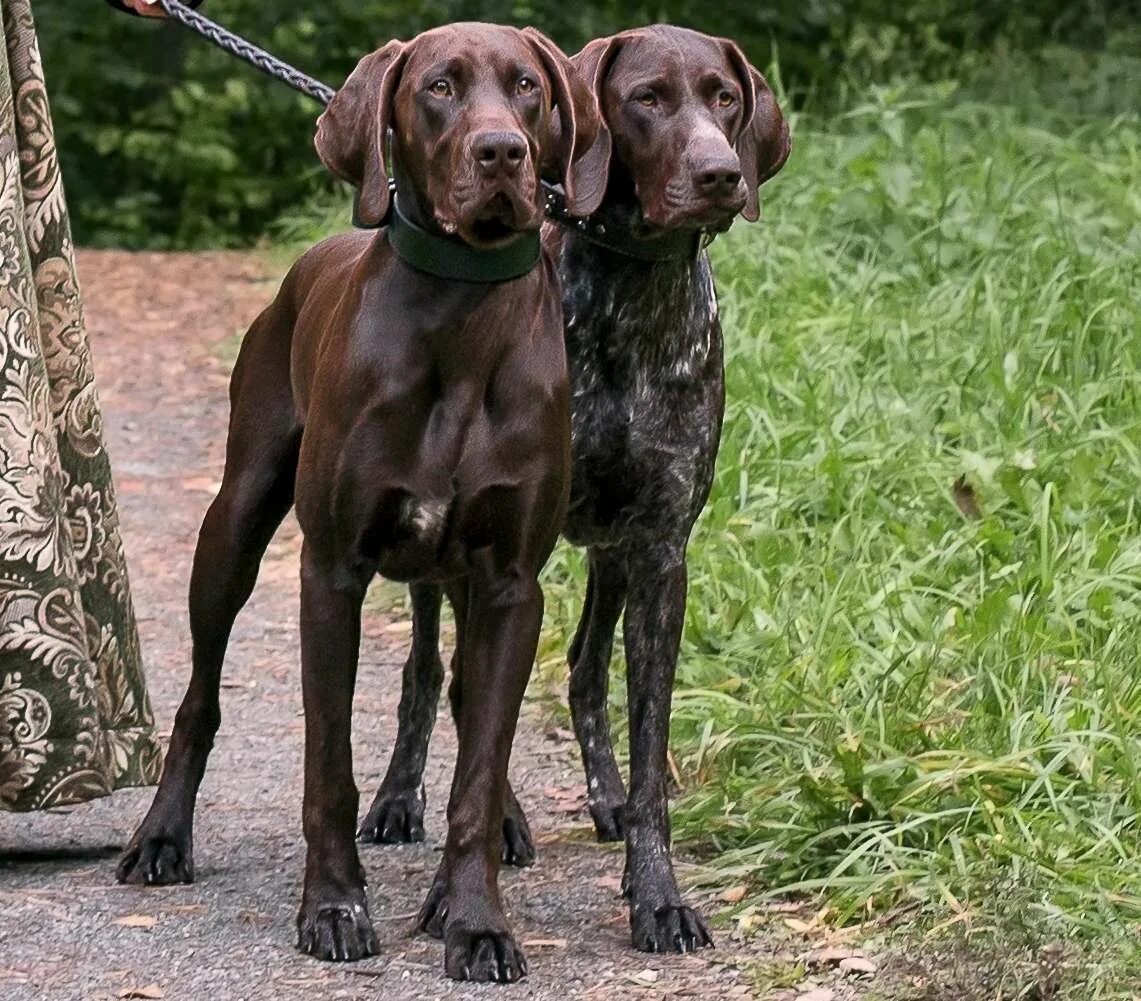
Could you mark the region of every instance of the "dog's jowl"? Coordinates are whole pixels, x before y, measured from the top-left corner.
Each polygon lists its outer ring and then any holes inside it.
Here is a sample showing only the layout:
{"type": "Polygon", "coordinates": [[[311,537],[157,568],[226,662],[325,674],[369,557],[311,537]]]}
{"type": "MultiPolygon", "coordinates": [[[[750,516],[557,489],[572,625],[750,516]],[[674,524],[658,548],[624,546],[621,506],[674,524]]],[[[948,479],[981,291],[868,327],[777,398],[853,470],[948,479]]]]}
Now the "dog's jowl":
{"type": "Polygon", "coordinates": [[[536,31],[461,23],[388,45],[363,60],[321,118],[316,142],[324,163],[359,189],[360,216],[383,230],[337,236],[313,248],[292,268],[275,300],[249,330],[233,375],[231,419],[223,484],[202,525],[191,581],[192,678],[178,713],[158,795],[120,863],[119,879],[143,884],[192,881],[192,822],[196,795],[219,719],[219,676],[231,625],[252,590],[260,559],[276,527],[293,504],[302,530],[301,660],[306,733],[303,826],[308,848],[298,930],[298,947],[322,959],[353,960],[377,951],[354,834],[358,802],[351,763],[350,724],[364,591],[375,573],[446,591],[457,610],[456,700],[460,747],[448,813],[449,832],[441,864],[420,921],[445,939],[447,974],[461,979],[514,980],[526,973],[525,960],[509,930],[497,884],[509,751],[542,620],[542,597],[536,578],[557,537],[569,488],[569,391],[555,262],[539,247],[540,169],[557,171],[573,211],[592,212],[604,192],[609,146],[598,119],[596,99],[561,51],[536,31]],[[390,196],[386,152],[391,154],[397,194],[390,196]]]}
{"type": "MultiPolygon", "coordinates": [[[[668,732],[672,690],[684,617],[687,539],[710,491],[724,408],[722,341],[706,241],[740,215],[751,222],[759,217],[759,187],[782,167],[790,152],[789,132],[767,83],[734,43],[676,27],[654,26],[594,41],[573,60],[598,97],[613,149],[607,189],[601,206],[585,226],[549,227],[545,239],[558,255],[573,395],[572,489],[564,535],[588,550],[589,572],[584,611],[569,653],[571,708],[586,770],[590,811],[601,840],[626,839],[626,887],[634,946],[647,951],[689,951],[712,941],[702,917],[682,902],[671,863],[667,794],[668,732]],[[628,796],[612,750],[606,702],[614,630],[623,612],[630,723],[630,787],[628,796]]],[[[442,673],[436,645],[440,589],[427,586],[412,590],[416,619],[393,761],[362,828],[362,837],[382,842],[422,837],[422,767],[442,673]]],[[[503,831],[504,859],[526,864],[535,856],[526,820],[508,788],[503,831]]]]}

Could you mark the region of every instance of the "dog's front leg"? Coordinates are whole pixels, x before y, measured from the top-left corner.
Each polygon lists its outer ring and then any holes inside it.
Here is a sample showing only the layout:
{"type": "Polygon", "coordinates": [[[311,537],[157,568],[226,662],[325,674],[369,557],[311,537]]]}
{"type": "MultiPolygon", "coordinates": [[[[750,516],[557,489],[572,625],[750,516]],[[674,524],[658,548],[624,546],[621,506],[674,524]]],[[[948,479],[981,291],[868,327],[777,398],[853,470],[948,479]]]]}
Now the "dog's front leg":
{"type": "Polygon", "coordinates": [[[423,777],[431,734],[435,724],[437,707],[445,671],[439,653],[439,630],[442,595],[438,584],[411,584],[410,593],[413,612],[413,634],[411,648],[403,670],[396,741],[388,769],[358,833],[361,841],[388,844],[423,841],[425,800],[423,777]]]}
{"type": "Polygon", "coordinates": [[[470,581],[462,654],[457,665],[462,695],[457,698],[459,750],[448,810],[449,827],[442,863],[420,916],[420,927],[444,937],[446,972],[453,979],[508,982],[519,979],[527,973],[526,960],[510,932],[498,886],[504,798],[507,786],[507,770],[521,703],[532,666],[542,620],[543,598],[534,574],[514,572],[481,574],[470,581]]]}
{"type": "Polygon", "coordinates": [[[625,884],[630,900],[633,944],[637,949],[651,952],[690,951],[713,943],[702,915],[682,903],[672,865],[666,781],[669,728],[673,686],[684,618],[687,584],[684,544],[664,547],[660,544],[631,546],[628,553],[628,593],[624,624],[630,723],[631,782],[626,811],[627,854],[625,884]]]}
{"type": "MultiPolygon", "coordinates": [[[[503,839],[501,860],[505,864],[521,867],[531,866],[535,860],[535,847],[529,824],[508,779],[505,788],[502,829],[503,839]]],[[[454,586],[448,589],[448,596],[454,611],[456,623],[456,651],[453,661],[452,680],[449,686],[448,695],[453,720],[458,728],[463,704],[463,688],[462,655],[467,618],[468,598],[467,581],[459,588],[454,586]]]]}
{"type": "MultiPolygon", "coordinates": [[[[438,649],[441,597],[439,585],[415,584],[409,588],[413,612],[413,643],[403,671],[397,734],[389,766],[358,833],[359,841],[386,844],[423,841],[425,801],[423,775],[444,672],[438,649]]],[[[502,861],[506,864],[523,867],[534,864],[535,848],[528,821],[508,782],[504,807],[502,861]]],[[[454,586],[447,591],[456,616],[458,666],[467,597],[465,580],[461,594],[454,586]]],[[[454,670],[449,695],[454,720],[458,720],[462,688],[459,670],[454,670]]]]}
{"type": "Polygon", "coordinates": [[[353,779],[350,731],[353,694],[359,650],[361,609],[367,580],[334,567],[332,561],[318,558],[308,540],[302,550],[301,630],[303,699],[305,715],[305,760],[303,822],[307,853],[303,898],[298,917],[298,948],[321,959],[342,961],[359,959],[376,953],[379,946],[368,914],[364,878],[354,838],[358,793],[353,779]]]}

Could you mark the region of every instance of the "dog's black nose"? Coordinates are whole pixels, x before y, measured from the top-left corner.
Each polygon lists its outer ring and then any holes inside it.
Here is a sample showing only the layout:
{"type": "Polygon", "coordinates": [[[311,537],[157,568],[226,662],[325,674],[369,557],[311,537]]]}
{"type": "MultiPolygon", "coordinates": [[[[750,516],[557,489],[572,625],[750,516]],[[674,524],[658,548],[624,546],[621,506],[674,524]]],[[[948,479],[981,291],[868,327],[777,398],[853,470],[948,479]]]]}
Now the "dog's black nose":
{"type": "Polygon", "coordinates": [[[515,173],[526,158],[528,148],[524,137],[515,132],[486,132],[473,137],[472,153],[482,172],[489,177],[496,176],[502,173],[515,173]]]}
{"type": "Polygon", "coordinates": [[[729,197],[736,193],[742,177],[737,161],[726,159],[709,160],[698,166],[694,173],[694,184],[700,194],[715,198],[729,197]]]}

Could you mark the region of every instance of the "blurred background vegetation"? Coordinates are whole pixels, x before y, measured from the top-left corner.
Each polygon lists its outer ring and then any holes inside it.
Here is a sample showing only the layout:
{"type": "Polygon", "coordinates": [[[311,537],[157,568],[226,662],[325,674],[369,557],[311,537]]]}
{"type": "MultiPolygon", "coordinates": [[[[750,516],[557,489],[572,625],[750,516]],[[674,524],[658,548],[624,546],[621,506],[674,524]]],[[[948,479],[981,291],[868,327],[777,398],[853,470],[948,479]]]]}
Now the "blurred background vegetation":
{"type": "MultiPolygon", "coordinates": [[[[316,105],[197,40],[181,27],[121,16],[98,0],[40,0],[35,7],[77,241],[84,244],[138,247],[191,247],[250,244],[279,218],[331,190],[313,152],[310,141],[316,105]]],[[[448,20],[477,19],[536,25],[572,52],[593,36],[661,19],[737,38],[758,67],[778,67],[783,86],[794,104],[826,110],[853,88],[909,77],[929,80],[960,77],[965,70],[1058,43],[1090,53],[1112,46],[1116,28],[1125,26],[1136,0],[1043,0],[1033,3],[980,0],[773,0],[765,4],[736,0],[712,4],[695,0],[566,3],[553,0],[327,0],[318,4],[276,0],[208,0],[204,12],[326,82],[339,84],[366,50],[448,20]]]]}

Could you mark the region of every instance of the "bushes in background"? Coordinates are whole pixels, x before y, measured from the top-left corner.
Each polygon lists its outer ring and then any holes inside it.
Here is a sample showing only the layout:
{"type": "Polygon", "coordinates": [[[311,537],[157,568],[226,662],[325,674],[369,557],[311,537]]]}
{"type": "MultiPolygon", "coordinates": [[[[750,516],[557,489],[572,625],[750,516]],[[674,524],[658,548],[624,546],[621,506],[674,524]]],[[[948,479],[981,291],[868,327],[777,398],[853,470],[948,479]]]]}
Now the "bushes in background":
{"type": "MultiPolygon", "coordinates": [[[[311,137],[318,106],[201,42],[179,26],[123,17],[97,0],[39,0],[35,8],[77,239],[86,244],[158,247],[244,244],[256,239],[277,216],[325,190],[331,183],[313,155],[311,137]]],[[[737,0],[711,5],[693,0],[623,3],[612,0],[575,5],[541,0],[442,0],[433,4],[370,0],[328,0],[318,4],[281,0],[208,0],[205,12],[314,75],[336,85],[362,53],[386,41],[449,20],[474,19],[536,24],[571,52],[592,36],[640,23],[665,19],[737,38],[759,66],[779,58],[784,85],[799,95],[812,92],[828,97],[843,80],[889,79],[902,72],[930,77],[955,75],[962,59],[971,52],[1029,48],[1048,40],[1096,47],[1104,44],[1108,27],[1125,16],[1126,0],[1046,0],[1037,4],[995,4],[986,0],[919,0],[910,4],[876,0],[777,0],[763,5],[737,0]]]]}

